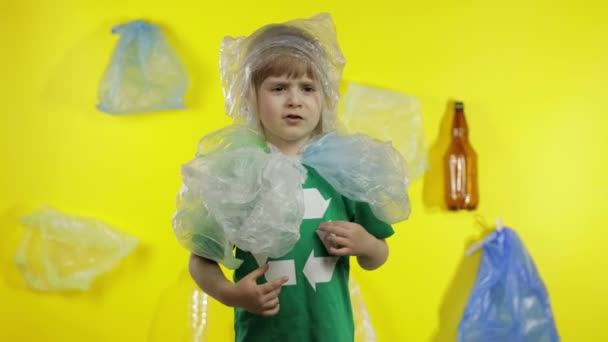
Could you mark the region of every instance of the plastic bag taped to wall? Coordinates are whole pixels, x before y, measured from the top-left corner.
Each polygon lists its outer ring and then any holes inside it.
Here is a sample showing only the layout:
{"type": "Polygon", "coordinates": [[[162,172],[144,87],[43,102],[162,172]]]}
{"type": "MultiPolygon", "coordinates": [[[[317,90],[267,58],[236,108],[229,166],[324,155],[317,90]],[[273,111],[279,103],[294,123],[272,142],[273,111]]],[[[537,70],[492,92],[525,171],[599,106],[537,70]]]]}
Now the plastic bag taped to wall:
{"type": "Polygon", "coordinates": [[[54,209],[47,207],[43,207],[36,212],[21,218],[21,223],[27,227],[23,238],[15,256],[15,261],[24,278],[30,287],[39,290],[47,291],[62,290],[88,290],[96,277],[111,270],[127,255],[134,249],[138,242],[136,238],[109,226],[94,218],[69,216],[65,215],[54,209]]]}
{"type": "Polygon", "coordinates": [[[548,294],[531,257],[515,232],[507,227],[492,233],[483,244],[483,253],[475,284],[468,300],[458,331],[458,342],[556,342],[560,341],[556,328],[549,300],[548,294]]]}
{"type": "Polygon", "coordinates": [[[99,102],[98,109],[104,112],[112,114],[121,114],[151,112],[186,108],[183,99],[188,86],[188,79],[187,72],[174,49],[170,46],[159,27],[142,21],[134,21],[129,23],[116,26],[112,29],[112,33],[121,35],[110,62],[101,80],[98,91],[99,102]]]}
{"type": "Polygon", "coordinates": [[[408,173],[412,182],[422,176],[428,168],[428,146],[425,136],[420,101],[413,97],[400,92],[349,82],[341,103],[339,114],[339,118],[349,133],[363,133],[382,141],[390,141],[395,149],[402,155],[407,163],[408,173]]]}

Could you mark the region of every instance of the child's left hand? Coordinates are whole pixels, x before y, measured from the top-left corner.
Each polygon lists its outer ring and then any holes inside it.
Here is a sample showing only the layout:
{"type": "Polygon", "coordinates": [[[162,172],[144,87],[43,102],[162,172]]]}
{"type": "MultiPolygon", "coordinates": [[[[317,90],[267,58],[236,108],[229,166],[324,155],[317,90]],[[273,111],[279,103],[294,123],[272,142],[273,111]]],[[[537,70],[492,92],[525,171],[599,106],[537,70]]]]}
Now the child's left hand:
{"type": "Polygon", "coordinates": [[[328,252],[333,255],[340,256],[367,256],[371,254],[377,241],[375,237],[369,233],[360,225],[356,223],[345,221],[331,221],[324,222],[319,226],[319,230],[328,233],[325,238],[325,241],[329,247],[328,252]]]}

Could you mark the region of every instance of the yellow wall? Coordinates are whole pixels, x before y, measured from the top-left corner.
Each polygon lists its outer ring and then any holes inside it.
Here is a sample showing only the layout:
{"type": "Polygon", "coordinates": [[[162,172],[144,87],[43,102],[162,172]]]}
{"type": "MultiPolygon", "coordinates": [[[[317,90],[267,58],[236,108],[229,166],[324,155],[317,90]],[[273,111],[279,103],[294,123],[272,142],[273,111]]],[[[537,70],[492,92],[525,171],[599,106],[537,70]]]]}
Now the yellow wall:
{"type": "MultiPolygon", "coordinates": [[[[0,158],[0,230],[0,341],[142,341],[188,330],[179,323],[187,302],[180,276],[184,272],[187,254],[174,240],[170,222],[176,192],[180,184],[179,166],[192,157],[199,137],[226,124],[217,66],[219,42],[224,35],[245,35],[262,25],[326,11],[333,15],[347,63],[344,79],[402,91],[421,99],[432,170],[411,187],[413,213],[410,220],[396,227],[397,233],[390,241],[391,253],[388,265],[372,273],[353,271],[362,288],[380,341],[453,341],[461,312],[474,278],[479,256],[464,259],[464,249],[483,233],[474,217],[477,213],[491,223],[498,215],[518,231],[534,258],[550,292],[558,329],[564,341],[608,341],[608,247],[608,164],[606,160],[608,119],[606,94],[608,75],[608,12],[604,1],[484,1],[343,1],[267,2],[234,0],[226,2],[182,1],[31,1],[3,3],[0,18],[2,52],[0,56],[0,158]],[[11,261],[21,229],[16,219],[45,203],[68,213],[96,217],[141,238],[140,249],[86,293],[46,294],[29,291],[11,261]],[[112,26],[139,17],[161,24],[187,65],[193,84],[187,96],[188,111],[116,117],[95,111],[97,86],[117,38],[109,33],[112,26]],[[441,175],[437,168],[446,143],[448,103],[452,98],[465,101],[472,142],[479,156],[480,206],[476,212],[449,213],[441,207],[441,175]]],[[[217,306],[209,314],[212,341],[229,340],[231,310],[217,306]]]]}

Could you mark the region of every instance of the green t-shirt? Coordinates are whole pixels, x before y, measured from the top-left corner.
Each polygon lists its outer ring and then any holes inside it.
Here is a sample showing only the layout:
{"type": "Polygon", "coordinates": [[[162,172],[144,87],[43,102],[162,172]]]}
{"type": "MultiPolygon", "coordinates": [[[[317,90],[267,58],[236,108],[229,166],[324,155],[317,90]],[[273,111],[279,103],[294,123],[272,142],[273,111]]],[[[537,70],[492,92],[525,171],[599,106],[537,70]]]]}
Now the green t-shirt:
{"type": "MultiPolygon", "coordinates": [[[[380,239],[386,238],[393,234],[392,227],[376,218],[373,214],[368,204],[349,200],[341,195],[312,168],[306,167],[309,174],[303,186],[305,198],[305,214],[300,229],[301,237],[289,253],[279,258],[264,260],[240,249],[236,249],[236,257],[243,260],[243,264],[233,273],[235,283],[267,261],[271,266],[265,276],[272,280],[288,274],[290,279],[282,288],[279,296],[280,310],[276,316],[268,317],[252,314],[241,308],[235,308],[235,325],[236,341],[257,342],[273,341],[286,342],[314,342],[325,341],[338,342],[354,340],[354,326],[348,286],[349,270],[349,258],[332,256],[328,252],[316,232],[321,222],[328,221],[349,221],[359,223],[371,234],[380,239]]],[[[259,282],[266,283],[266,277],[260,277],[259,282]]]]}

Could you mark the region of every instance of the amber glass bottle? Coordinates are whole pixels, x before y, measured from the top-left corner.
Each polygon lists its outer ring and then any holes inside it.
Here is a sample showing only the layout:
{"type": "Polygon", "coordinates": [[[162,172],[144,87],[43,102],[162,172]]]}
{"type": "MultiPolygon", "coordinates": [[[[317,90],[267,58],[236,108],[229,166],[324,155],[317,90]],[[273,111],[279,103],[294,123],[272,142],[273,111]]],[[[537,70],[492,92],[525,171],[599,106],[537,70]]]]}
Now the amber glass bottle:
{"type": "Polygon", "coordinates": [[[464,106],[462,102],[456,102],[454,106],[454,115],[451,133],[451,142],[445,156],[445,186],[446,202],[448,209],[453,210],[465,209],[472,210],[476,208],[479,200],[477,176],[477,156],[468,140],[468,129],[464,112],[464,106]]]}

